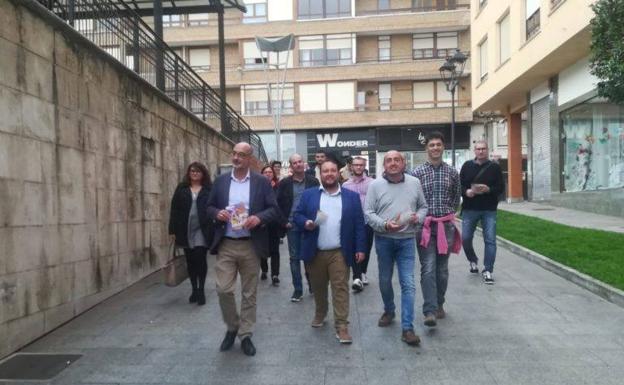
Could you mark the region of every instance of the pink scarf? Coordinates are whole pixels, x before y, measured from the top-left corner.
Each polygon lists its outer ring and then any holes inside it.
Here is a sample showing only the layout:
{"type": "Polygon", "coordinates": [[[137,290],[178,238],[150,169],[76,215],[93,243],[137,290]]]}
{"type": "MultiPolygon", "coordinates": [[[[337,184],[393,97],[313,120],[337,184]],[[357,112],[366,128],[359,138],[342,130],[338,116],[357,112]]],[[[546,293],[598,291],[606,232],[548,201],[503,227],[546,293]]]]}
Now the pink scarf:
{"type": "MultiPolygon", "coordinates": [[[[423,226],[420,246],[424,247],[428,247],[431,235],[431,223],[432,221],[437,223],[437,249],[439,254],[448,254],[448,247],[444,224],[446,222],[451,222],[454,224],[455,220],[455,214],[453,213],[444,217],[436,218],[430,216],[426,216],[423,226]]],[[[455,224],[454,227],[455,232],[454,237],[454,241],[452,247],[451,252],[456,254],[461,251],[462,243],[461,235],[455,224]]]]}

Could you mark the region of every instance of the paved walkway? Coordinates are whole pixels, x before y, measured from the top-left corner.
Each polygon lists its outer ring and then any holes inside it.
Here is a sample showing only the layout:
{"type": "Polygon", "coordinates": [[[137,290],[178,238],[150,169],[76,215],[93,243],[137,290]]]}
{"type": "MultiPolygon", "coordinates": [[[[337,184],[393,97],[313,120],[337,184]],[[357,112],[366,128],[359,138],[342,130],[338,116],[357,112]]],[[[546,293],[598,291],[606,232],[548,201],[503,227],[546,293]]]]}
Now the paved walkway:
{"type": "Polygon", "coordinates": [[[612,216],[603,215],[554,206],[546,204],[530,202],[526,202],[512,203],[511,204],[500,202],[499,209],[511,212],[535,217],[575,227],[596,229],[614,232],[624,233],[624,218],[612,216]]]}
{"type": "MultiPolygon", "coordinates": [[[[174,289],[161,285],[159,274],[152,275],[24,349],[28,352],[80,353],[85,355],[60,374],[52,384],[315,384],[319,385],[408,384],[593,384],[621,385],[624,377],[624,310],[535,265],[500,248],[495,272],[496,286],[484,286],[477,275],[470,275],[463,255],[453,256],[450,264],[451,276],[446,307],[449,315],[434,329],[425,329],[419,309],[422,304],[421,289],[417,288],[416,331],[422,338],[421,348],[410,348],[400,341],[400,325],[396,323],[385,329],[376,325],[382,309],[377,282],[375,256],[369,272],[373,283],[362,293],[352,296],[350,320],[354,343],[350,346],[339,346],[329,325],[320,330],[309,327],[313,312],[313,298],[307,294],[298,305],[288,302],[291,291],[285,244],[282,248],[282,284],[278,289],[263,281],[259,286],[257,331],[253,338],[259,353],[254,357],[243,356],[238,341],[231,351],[221,354],[217,349],[224,333],[212,276],[208,284],[207,305],[201,308],[187,303],[188,291],[187,282],[174,289]]],[[[215,262],[212,257],[209,263],[211,276],[215,262]]]]}

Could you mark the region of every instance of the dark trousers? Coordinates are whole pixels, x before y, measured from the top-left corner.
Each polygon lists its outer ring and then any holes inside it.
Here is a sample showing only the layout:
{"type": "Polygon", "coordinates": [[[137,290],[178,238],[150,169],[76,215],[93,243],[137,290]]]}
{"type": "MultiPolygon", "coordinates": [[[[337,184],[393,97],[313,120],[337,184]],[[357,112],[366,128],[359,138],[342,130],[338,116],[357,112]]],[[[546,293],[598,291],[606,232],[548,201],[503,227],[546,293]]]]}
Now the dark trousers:
{"type": "MultiPolygon", "coordinates": [[[[280,244],[280,237],[276,228],[270,227],[269,230],[269,255],[271,262],[271,276],[279,276],[280,258],[279,246],[280,244]]],[[[261,259],[261,271],[267,274],[268,270],[268,261],[265,259],[261,259]]]]}
{"type": "Polygon", "coordinates": [[[207,264],[207,247],[197,247],[193,248],[184,248],[184,249],[189,277],[193,290],[198,290],[203,291],[208,269],[207,264]]]}
{"type": "Polygon", "coordinates": [[[362,273],[366,274],[372,248],[374,237],[374,231],[369,225],[365,225],[366,247],[365,257],[363,261],[359,263],[354,263],[352,268],[353,272],[353,279],[361,279],[362,273]]]}

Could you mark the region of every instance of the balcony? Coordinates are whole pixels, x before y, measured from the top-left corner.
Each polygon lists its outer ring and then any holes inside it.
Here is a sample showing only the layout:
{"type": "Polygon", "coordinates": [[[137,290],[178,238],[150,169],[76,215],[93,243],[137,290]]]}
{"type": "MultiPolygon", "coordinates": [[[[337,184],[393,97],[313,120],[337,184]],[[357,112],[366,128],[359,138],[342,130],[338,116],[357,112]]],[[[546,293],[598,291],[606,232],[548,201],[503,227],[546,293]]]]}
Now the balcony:
{"type": "MultiPolygon", "coordinates": [[[[441,12],[403,13],[389,15],[385,14],[370,15],[351,18],[309,20],[299,21],[295,20],[250,24],[242,23],[241,18],[232,16],[226,20],[225,36],[226,42],[235,42],[239,40],[250,40],[258,36],[284,36],[292,33],[297,36],[348,33],[365,33],[373,31],[383,31],[388,34],[405,31],[416,32],[420,30],[427,31],[455,31],[468,29],[470,24],[470,13],[468,9],[458,9],[457,11],[441,12]]],[[[172,45],[182,45],[186,44],[201,45],[209,45],[216,44],[218,33],[217,28],[212,19],[207,19],[206,23],[195,27],[186,26],[184,22],[181,27],[165,28],[164,33],[165,41],[172,45]]]]}
{"type": "MultiPolygon", "coordinates": [[[[358,105],[355,110],[345,111],[330,111],[303,113],[298,113],[290,115],[282,115],[281,119],[282,125],[282,130],[304,130],[312,128],[337,128],[360,127],[373,127],[395,125],[443,124],[451,121],[451,107],[414,108],[414,103],[410,103],[376,104],[358,105]]],[[[272,130],[274,125],[273,116],[254,116],[246,115],[245,119],[255,131],[261,131],[272,130]]],[[[472,122],[472,113],[468,100],[460,100],[455,110],[457,122],[472,122]]],[[[433,105],[434,101],[415,104],[418,105],[433,105]]],[[[450,106],[450,101],[442,103],[450,106]]]]}
{"type": "MultiPolygon", "coordinates": [[[[468,0],[459,1],[453,0],[431,0],[429,1],[411,1],[410,7],[397,7],[393,8],[387,7],[380,7],[380,2],[370,3],[368,7],[364,4],[356,9],[356,16],[382,15],[406,13],[435,12],[443,11],[466,10],[470,9],[470,1],[468,0]]],[[[406,1],[406,5],[410,3],[406,1]]]]}
{"type": "MultiPolygon", "coordinates": [[[[297,82],[298,83],[320,81],[338,81],[348,79],[355,79],[361,81],[421,80],[439,78],[439,68],[443,63],[445,59],[441,58],[414,60],[410,58],[400,58],[390,61],[369,61],[351,65],[293,68],[287,70],[286,79],[287,83],[297,82]]],[[[275,70],[270,70],[268,74],[261,69],[243,69],[239,66],[226,68],[226,83],[228,87],[238,87],[244,84],[265,84],[269,78],[273,83],[277,77],[275,70]]],[[[209,85],[216,85],[219,81],[219,72],[216,69],[199,74],[209,85]]],[[[465,75],[469,77],[470,61],[466,65],[465,75]]]]}

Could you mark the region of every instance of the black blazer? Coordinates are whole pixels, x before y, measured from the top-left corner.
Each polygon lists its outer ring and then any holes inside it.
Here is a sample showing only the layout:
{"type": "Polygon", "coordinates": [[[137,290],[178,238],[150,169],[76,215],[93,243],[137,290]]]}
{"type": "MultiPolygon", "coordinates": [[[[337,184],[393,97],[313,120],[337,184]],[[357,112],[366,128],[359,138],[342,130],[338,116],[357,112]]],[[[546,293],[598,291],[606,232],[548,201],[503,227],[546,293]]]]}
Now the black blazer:
{"type": "MultiPolygon", "coordinates": [[[[269,237],[267,225],[278,222],[279,215],[275,195],[268,180],[260,174],[255,172],[250,172],[250,206],[249,215],[256,215],[261,221],[260,225],[250,231],[254,248],[258,257],[267,259],[269,256],[269,237]]],[[[228,206],[229,200],[229,193],[231,181],[231,171],[217,177],[213,185],[208,202],[208,216],[215,221],[215,234],[211,248],[211,253],[216,254],[226,231],[226,223],[216,220],[218,212],[228,206]]]]}
{"type": "MultiPolygon", "coordinates": [[[[182,183],[177,186],[172,198],[169,225],[169,234],[175,235],[176,239],[176,245],[183,247],[189,247],[188,240],[188,225],[189,215],[192,204],[192,194],[189,185],[182,183]]],[[[208,246],[212,244],[214,236],[214,229],[213,220],[209,218],[207,210],[210,191],[210,186],[203,186],[199,193],[196,201],[201,229],[208,246]]]]}
{"type": "MultiPolygon", "coordinates": [[[[292,175],[280,181],[277,192],[277,203],[280,210],[280,223],[282,226],[286,226],[290,212],[292,208],[294,199],[293,192],[293,180],[292,175]]],[[[304,177],[305,189],[317,186],[320,184],[314,175],[314,173],[311,175],[305,172],[304,177]]]]}

